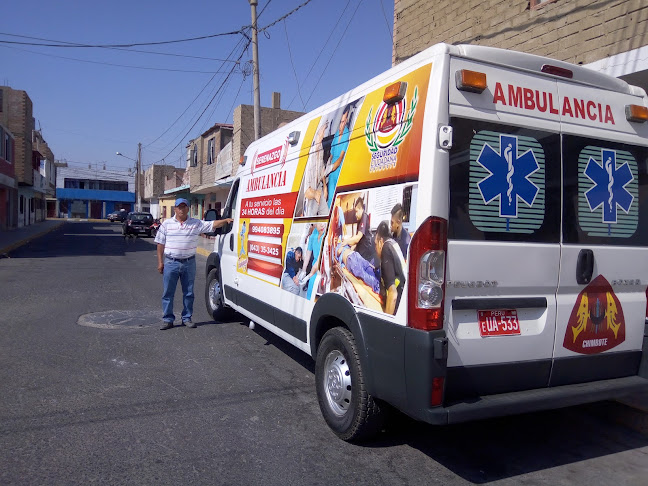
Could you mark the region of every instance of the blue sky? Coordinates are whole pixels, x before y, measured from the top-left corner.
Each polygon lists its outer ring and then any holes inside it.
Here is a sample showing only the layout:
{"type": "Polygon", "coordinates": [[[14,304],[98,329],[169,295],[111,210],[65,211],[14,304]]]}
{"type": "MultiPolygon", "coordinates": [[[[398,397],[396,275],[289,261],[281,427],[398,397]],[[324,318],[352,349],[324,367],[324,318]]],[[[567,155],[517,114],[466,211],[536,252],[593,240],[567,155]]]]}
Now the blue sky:
{"type": "MultiPolygon", "coordinates": [[[[0,84],[27,91],[34,105],[34,116],[57,160],[64,159],[72,166],[105,166],[110,170],[124,170],[134,163],[115,154],[117,150],[135,159],[138,141],[143,144],[143,167],[161,160],[183,168],[185,143],[217,122],[232,123],[233,108],[240,104],[252,104],[252,75],[244,76],[243,71],[251,71],[252,48],[243,53],[244,37],[240,33],[196,41],[125,48],[68,48],[0,43],[0,84]],[[238,58],[243,52],[240,62],[226,81],[226,76],[236,64],[222,60],[238,58]]],[[[270,106],[272,91],[281,92],[281,107],[307,112],[391,67],[393,0],[314,0],[259,35],[261,106],[270,106]]],[[[183,39],[237,31],[251,23],[249,0],[200,1],[142,0],[113,0],[109,2],[74,0],[10,0],[4,2],[0,22],[0,41],[43,43],[54,41],[94,45],[144,43],[183,39]]],[[[264,28],[307,0],[259,0],[259,28],[264,28]]]]}

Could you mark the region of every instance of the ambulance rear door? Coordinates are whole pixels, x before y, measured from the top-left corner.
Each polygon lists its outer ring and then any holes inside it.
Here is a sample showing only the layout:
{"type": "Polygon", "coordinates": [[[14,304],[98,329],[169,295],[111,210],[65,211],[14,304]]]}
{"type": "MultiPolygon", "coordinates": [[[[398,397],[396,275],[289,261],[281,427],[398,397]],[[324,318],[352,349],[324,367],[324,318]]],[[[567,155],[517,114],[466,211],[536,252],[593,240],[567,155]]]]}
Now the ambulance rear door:
{"type": "Polygon", "coordinates": [[[644,100],[639,96],[559,81],[558,87],[562,125],[563,191],[563,216],[560,276],[557,297],[557,327],[550,385],[554,386],[634,375],[638,372],[646,313],[646,285],[648,281],[648,150],[646,146],[648,131],[646,125],[626,121],[625,106],[632,104],[644,105],[644,100]]]}
{"type": "Polygon", "coordinates": [[[500,66],[452,57],[449,76],[450,125],[453,130],[453,144],[450,154],[450,198],[446,279],[445,322],[449,344],[446,398],[451,401],[492,394],[547,387],[550,375],[555,335],[556,303],[560,257],[560,119],[549,108],[559,100],[555,79],[500,66]],[[480,93],[459,90],[455,82],[457,73],[464,69],[485,73],[489,88],[480,93]],[[540,102],[542,109],[530,110],[529,105],[540,102]]]}

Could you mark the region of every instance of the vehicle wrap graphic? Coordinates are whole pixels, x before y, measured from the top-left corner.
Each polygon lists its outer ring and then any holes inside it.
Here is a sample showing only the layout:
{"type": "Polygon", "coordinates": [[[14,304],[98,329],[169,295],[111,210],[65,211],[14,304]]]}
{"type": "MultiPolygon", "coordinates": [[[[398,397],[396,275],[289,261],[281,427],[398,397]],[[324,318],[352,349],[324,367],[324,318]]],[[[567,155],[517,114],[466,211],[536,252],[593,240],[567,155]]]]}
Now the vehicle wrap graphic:
{"type": "Polygon", "coordinates": [[[255,149],[251,158],[250,172],[241,185],[238,227],[238,272],[276,285],[285,291],[312,301],[324,292],[337,291],[354,304],[393,314],[405,308],[398,305],[405,281],[398,263],[406,256],[415,207],[424,111],[431,67],[429,63],[397,79],[390,80],[364,96],[352,98],[290,130],[301,133],[300,146],[283,143],[287,135],[280,133],[255,149]],[[402,101],[390,105],[382,102],[386,87],[400,81],[405,87],[402,101]],[[382,245],[374,246],[374,238],[381,222],[388,233],[382,245]],[[332,247],[330,220],[332,211],[336,216],[336,246],[332,247]],[[398,243],[390,237],[397,230],[398,243]],[[388,269],[387,275],[381,275],[381,268],[388,269]]]}
{"type": "Polygon", "coordinates": [[[581,152],[579,158],[579,223],[582,229],[592,236],[602,236],[626,238],[631,236],[635,233],[638,223],[638,204],[633,204],[638,196],[637,163],[630,153],[622,150],[611,150],[604,148],[592,146],[587,146],[581,152]]]}
{"type": "Polygon", "coordinates": [[[494,232],[531,233],[540,227],[544,219],[545,203],[545,159],[544,152],[539,142],[531,137],[510,135],[488,131],[480,131],[474,136],[470,146],[470,191],[469,214],[472,222],[479,230],[494,232]]]}
{"type": "Polygon", "coordinates": [[[599,275],[579,293],[568,323],[563,343],[565,348],[580,354],[594,354],[609,350],[625,341],[625,321],[622,307],[610,284],[603,276],[599,275]]]}

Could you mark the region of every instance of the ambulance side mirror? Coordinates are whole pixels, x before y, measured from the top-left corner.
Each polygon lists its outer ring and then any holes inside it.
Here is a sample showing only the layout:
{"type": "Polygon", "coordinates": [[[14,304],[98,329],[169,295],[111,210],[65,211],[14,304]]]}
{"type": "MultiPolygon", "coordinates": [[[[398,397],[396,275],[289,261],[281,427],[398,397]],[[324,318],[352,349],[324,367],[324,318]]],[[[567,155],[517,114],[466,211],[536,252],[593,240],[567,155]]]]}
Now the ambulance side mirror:
{"type": "MultiPolygon", "coordinates": [[[[222,219],[219,211],[215,209],[210,209],[205,213],[204,220],[207,221],[211,221],[218,220],[222,219]]],[[[220,227],[215,230],[216,231],[205,233],[205,235],[210,236],[214,236],[218,234],[222,234],[224,227],[220,227]]]]}

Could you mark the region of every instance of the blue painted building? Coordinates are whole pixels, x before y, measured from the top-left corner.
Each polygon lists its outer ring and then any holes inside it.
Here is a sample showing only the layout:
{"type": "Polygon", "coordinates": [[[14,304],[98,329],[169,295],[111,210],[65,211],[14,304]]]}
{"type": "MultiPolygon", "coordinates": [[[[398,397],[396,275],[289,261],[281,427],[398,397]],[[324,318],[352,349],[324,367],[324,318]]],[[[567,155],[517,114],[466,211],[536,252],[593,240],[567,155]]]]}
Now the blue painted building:
{"type": "Polygon", "coordinates": [[[135,209],[134,175],[112,171],[74,168],[68,167],[59,167],[57,174],[56,194],[57,204],[57,216],[62,217],[87,219],[85,218],[104,219],[109,213],[123,209],[130,211],[135,209]]]}

